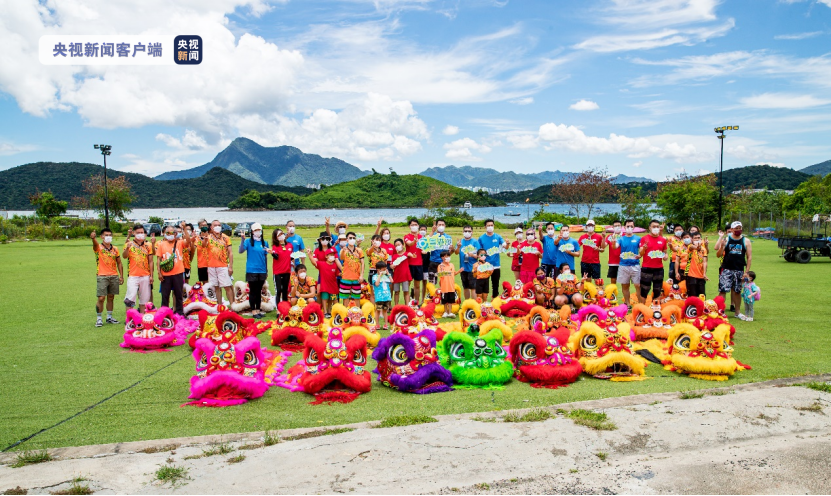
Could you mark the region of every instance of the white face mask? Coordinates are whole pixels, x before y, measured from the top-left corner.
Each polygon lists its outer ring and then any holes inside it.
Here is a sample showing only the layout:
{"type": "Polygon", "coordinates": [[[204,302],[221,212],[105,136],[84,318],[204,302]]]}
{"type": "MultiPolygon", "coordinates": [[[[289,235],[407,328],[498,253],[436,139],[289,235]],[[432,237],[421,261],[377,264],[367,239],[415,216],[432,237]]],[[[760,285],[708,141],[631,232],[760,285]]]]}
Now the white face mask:
{"type": "Polygon", "coordinates": [[[471,239],[472,237],[472,232],[464,232],[463,235],[465,239],[471,239]]]}
{"type": "Polygon", "coordinates": [[[262,231],[261,231],[257,230],[259,231],[254,231],[253,234],[254,239],[258,239],[257,240],[261,239],[262,235],[262,231]]]}
{"type": "Polygon", "coordinates": [[[338,229],[338,233],[341,234],[345,234],[347,229],[342,227],[338,229]]]}
{"type": "Polygon", "coordinates": [[[396,248],[398,252],[403,252],[404,250],[404,246],[402,245],[397,245],[396,248]]]}
{"type": "Polygon", "coordinates": [[[535,238],[535,236],[533,235],[526,235],[526,239],[529,241],[533,241],[535,238]]]}
{"type": "Polygon", "coordinates": [[[222,226],[214,226],[213,228],[213,232],[216,233],[221,233],[222,228],[220,227],[222,226]]]}
{"type": "Polygon", "coordinates": [[[297,274],[300,279],[304,279],[306,277],[306,273],[304,272],[300,272],[297,274]]]}
{"type": "Polygon", "coordinates": [[[410,228],[411,232],[413,232],[414,233],[418,231],[418,226],[416,225],[411,225],[410,228]]]}
{"type": "Polygon", "coordinates": [[[692,240],[689,238],[685,238],[684,237],[683,242],[685,245],[690,245],[692,240]]]}
{"type": "Polygon", "coordinates": [[[345,247],[347,245],[347,241],[345,240],[340,241],[339,243],[341,247],[345,247]]]}
{"type": "Polygon", "coordinates": [[[288,233],[293,234],[295,231],[295,227],[293,226],[288,226],[287,229],[288,233]]]}
{"type": "Polygon", "coordinates": [[[441,225],[439,226],[437,226],[437,232],[442,233],[444,232],[445,228],[445,226],[441,225]]]}
{"type": "Polygon", "coordinates": [[[389,234],[386,234],[382,235],[382,240],[387,241],[389,241],[390,237],[390,235],[389,234]]]}
{"type": "Polygon", "coordinates": [[[284,241],[286,237],[285,234],[281,234],[277,236],[278,241],[284,241]]]}
{"type": "Polygon", "coordinates": [[[178,239],[181,239],[183,234],[181,232],[177,232],[176,234],[176,238],[178,239]]]}
{"type": "Polygon", "coordinates": [[[448,257],[443,257],[442,260],[444,263],[448,263],[450,262],[450,258],[448,257]]]}
{"type": "Polygon", "coordinates": [[[615,226],[613,229],[614,233],[619,234],[621,231],[621,227],[619,226],[615,226]]]}
{"type": "Polygon", "coordinates": [[[681,238],[682,234],[683,236],[683,231],[678,230],[674,233],[677,238],[681,238]]]}
{"type": "Polygon", "coordinates": [[[422,236],[426,236],[427,232],[424,230],[420,231],[419,230],[419,234],[422,236]]]}
{"type": "Polygon", "coordinates": [[[517,240],[521,240],[522,238],[522,233],[516,233],[515,236],[517,240]]]}
{"type": "Polygon", "coordinates": [[[330,257],[327,257],[327,262],[330,264],[334,263],[335,259],[336,258],[332,256],[328,256],[330,257]]]}
{"type": "Polygon", "coordinates": [[[112,236],[104,236],[103,239],[104,243],[110,244],[112,241],[112,236]]]}
{"type": "Polygon", "coordinates": [[[174,239],[174,235],[165,235],[165,239],[168,241],[173,241],[174,239]]]}
{"type": "Polygon", "coordinates": [[[651,233],[654,235],[658,235],[660,232],[660,228],[658,227],[656,227],[651,229],[651,233]]]}
{"type": "Polygon", "coordinates": [[[489,234],[494,232],[494,226],[489,225],[489,226],[486,227],[486,230],[489,234]]]}
{"type": "Polygon", "coordinates": [[[378,247],[380,247],[381,243],[381,242],[377,240],[372,242],[373,246],[377,248],[378,247]]]}
{"type": "Polygon", "coordinates": [[[567,231],[561,231],[561,237],[564,238],[568,238],[569,236],[569,232],[567,231]]]}
{"type": "Polygon", "coordinates": [[[551,229],[547,230],[547,235],[549,236],[553,236],[555,235],[555,231],[554,229],[551,229]]]}
{"type": "Polygon", "coordinates": [[[356,239],[352,238],[347,240],[347,244],[350,246],[354,246],[356,243],[356,239]]]}
{"type": "Polygon", "coordinates": [[[135,238],[137,241],[141,241],[145,240],[146,236],[144,233],[137,233],[139,234],[135,234],[135,238]]]}
{"type": "Polygon", "coordinates": [[[590,232],[594,232],[595,230],[595,226],[593,225],[587,225],[586,227],[586,231],[590,232]]]}
{"type": "Polygon", "coordinates": [[[628,234],[632,234],[634,230],[634,227],[632,226],[627,226],[625,229],[626,233],[628,234]]]}

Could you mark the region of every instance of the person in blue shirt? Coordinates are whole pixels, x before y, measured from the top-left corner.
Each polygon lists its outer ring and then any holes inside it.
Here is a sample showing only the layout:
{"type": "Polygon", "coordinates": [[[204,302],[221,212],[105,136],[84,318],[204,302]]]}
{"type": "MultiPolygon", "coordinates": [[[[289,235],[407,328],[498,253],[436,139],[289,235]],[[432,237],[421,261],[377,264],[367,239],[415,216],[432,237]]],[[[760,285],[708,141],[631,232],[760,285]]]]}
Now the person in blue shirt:
{"type": "Polygon", "coordinates": [[[570,231],[568,225],[562,225],[560,232],[560,236],[554,240],[554,245],[556,249],[556,266],[559,267],[564,263],[568,264],[572,273],[574,273],[574,258],[579,255],[579,245],[577,241],[570,238],[570,231]]]}
{"type": "Polygon", "coordinates": [[[472,266],[477,260],[476,254],[481,247],[477,240],[472,239],[473,230],[470,225],[463,226],[463,238],[458,241],[456,250],[459,254],[460,275],[465,299],[471,298],[475,298],[475,278],[472,272],[472,266]],[[473,247],[468,253],[465,253],[467,246],[473,247]]]}
{"type": "MultiPolygon", "coordinates": [[[[289,220],[286,225],[288,235],[285,241],[289,244],[293,245],[292,253],[305,253],[305,245],[303,239],[299,235],[295,234],[295,223],[293,220],[289,220]]],[[[293,265],[292,269],[301,263],[300,258],[296,258],[293,265]]]]}
{"type": "Polygon", "coordinates": [[[239,248],[239,254],[247,252],[246,267],[246,281],[249,286],[249,301],[251,308],[253,318],[259,319],[265,316],[261,311],[261,303],[262,289],[267,280],[268,271],[267,266],[267,255],[269,251],[269,244],[262,236],[262,227],[258,222],[251,225],[252,238],[246,239],[244,231],[241,235],[241,242],[239,248]]]}
{"type": "Polygon", "coordinates": [[[452,242],[452,237],[444,232],[446,227],[446,221],[441,218],[434,220],[433,229],[433,236],[443,237],[448,239],[449,246],[445,247],[440,247],[434,250],[430,251],[430,264],[427,271],[427,280],[434,285],[438,285],[437,272],[438,266],[442,263],[441,254],[442,252],[447,251],[452,255],[455,251],[452,242]]]}
{"type": "Polygon", "coordinates": [[[559,247],[555,244],[557,240],[555,225],[552,221],[545,224],[545,233],[540,225],[539,235],[543,248],[543,254],[541,262],[541,266],[545,272],[545,277],[554,279],[559,275],[558,260],[559,247]]]}
{"type": "Polygon", "coordinates": [[[499,294],[500,290],[501,266],[501,249],[507,248],[507,244],[502,237],[494,232],[494,221],[491,219],[486,219],[484,224],[486,231],[478,240],[481,248],[485,250],[488,255],[486,262],[492,265],[494,269],[491,275],[492,298],[496,298],[499,294]]]}
{"type": "Polygon", "coordinates": [[[635,292],[641,300],[640,295],[640,255],[639,251],[641,238],[633,234],[634,230],[634,219],[626,219],[624,223],[623,235],[615,240],[615,246],[621,250],[617,282],[621,287],[623,294],[625,303],[630,306],[630,282],[634,285],[635,292]]]}

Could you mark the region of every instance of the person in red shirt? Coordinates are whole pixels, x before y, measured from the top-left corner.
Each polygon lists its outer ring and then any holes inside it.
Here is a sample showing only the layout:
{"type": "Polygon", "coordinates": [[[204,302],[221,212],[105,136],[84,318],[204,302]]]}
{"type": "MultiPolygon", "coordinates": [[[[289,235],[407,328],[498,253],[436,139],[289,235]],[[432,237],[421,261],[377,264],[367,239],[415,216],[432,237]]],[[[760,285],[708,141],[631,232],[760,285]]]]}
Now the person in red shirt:
{"type": "Polygon", "coordinates": [[[332,305],[337,300],[339,291],[338,278],[342,268],[341,263],[333,249],[331,252],[327,251],[325,258],[320,259],[313,257],[311,260],[313,265],[318,269],[320,278],[319,289],[323,309],[326,318],[330,318],[332,305]]]}
{"type": "Polygon", "coordinates": [[[289,301],[289,290],[291,278],[291,272],[292,260],[291,256],[293,249],[293,245],[286,242],[286,235],[281,229],[277,228],[272,232],[272,242],[271,253],[273,260],[273,276],[276,295],[276,302],[289,301]]]}
{"type": "Polygon", "coordinates": [[[399,238],[394,241],[394,248],[395,252],[390,259],[389,266],[393,269],[392,289],[394,296],[393,300],[395,305],[399,305],[399,295],[403,293],[404,297],[403,303],[407,303],[407,296],[409,293],[409,285],[413,278],[410,272],[409,265],[412,260],[420,258],[408,251],[403,239],[399,238]]]}
{"type": "Polygon", "coordinates": [[[620,246],[616,246],[615,240],[621,236],[622,230],[622,226],[620,220],[615,220],[612,226],[613,232],[603,237],[602,249],[606,249],[608,246],[609,251],[608,260],[609,267],[607,273],[607,277],[611,283],[616,284],[620,260],[621,250],[620,246]]]}
{"type": "Polygon", "coordinates": [[[522,254],[522,262],[520,266],[520,279],[523,284],[534,281],[535,273],[540,264],[540,260],[542,256],[542,246],[540,242],[535,240],[535,231],[529,228],[526,233],[526,240],[519,246],[519,250],[522,254]]]}
{"type": "Polygon", "coordinates": [[[523,259],[521,249],[521,247],[525,242],[522,237],[523,235],[521,227],[516,227],[515,232],[515,236],[516,240],[512,242],[510,246],[513,251],[511,254],[511,269],[514,274],[516,280],[521,280],[521,264],[523,259]]]}
{"type": "Polygon", "coordinates": [[[601,269],[599,255],[600,252],[604,251],[603,244],[603,236],[595,231],[595,221],[590,219],[586,222],[585,233],[578,239],[578,243],[582,249],[582,253],[580,267],[582,277],[588,277],[589,280],[595,280],[601,278],[601,269]]]}
{"type": "Polygon", "coordinates": [[[653,291],[653,301],[657,301],[661,296],[664,277],[664,269],[663,264],[668,246],[668,240],[660,234],[663,227],[658,221],[653,219],[649,225],[649,234],[643,237],[640,242],[639,252],[643,260],[641,271],[640,290],[641,292],[640,297],[642,304],[646,300],[651,284],[653,291]]]}
{"type": "Polygon", "coordinates": [[[380,234],[381,242],[380,247],[389,254],[390,258],[395,254],[395,250],[393,242],[391,240],[391,230],[387,227],[382,228],[383,218],[380,218],[377,223],[377,226],[375,232],[376,235],[380,234]]]}
{"type": "Polygon", "coordinates": [[[419,221],[413,217],[409,222],[410,233],[404,236],[404,241],[408,255],[408,264],[413,282],[413,294],[412,299],[416,300],[419,305],[424,299],[426,291],[426,285],[422,285],[422,281],[424,280],[422,252],[417,246],[417,242],[422,237],[419,233],[419,221]],[[409,257],[410,253],[414,257],[409,257]]]}

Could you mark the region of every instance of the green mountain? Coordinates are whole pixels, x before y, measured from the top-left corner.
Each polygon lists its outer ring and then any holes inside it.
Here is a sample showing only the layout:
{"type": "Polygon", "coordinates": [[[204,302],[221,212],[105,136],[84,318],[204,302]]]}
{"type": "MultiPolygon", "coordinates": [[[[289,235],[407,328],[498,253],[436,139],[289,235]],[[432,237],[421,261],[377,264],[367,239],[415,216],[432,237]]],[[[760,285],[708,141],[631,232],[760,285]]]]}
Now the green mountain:
{"type": "Polygon", "coordinates": [[[474,206],[501,206],[503,202],[493,198],[482,192],[474,192],[455,187],[435,179],[419,175],[406,175],[374,173],[359,179],[326,187],[302,197],[285,193],[281,194],[260,193],[256,191],[247,191],[239,198],[228,205],[229,208],[244,209],[332,208],[391,208],[424,207],[438,200],[445,202],[442,206],[461,207],[468,201],[474,206]]]}
{"type": "Polygon", "coordinates": [[[812,175],[822,175],[823,177],[831,172],[831,160],[823,162],[801,169],[800,168],[800,172],[806,173],[812,175]]]}
{"type": "MultiPolygon", "coordinates": [[[[221,168],[215,168],[198,178],[167,181],[160,181],[141,174],[129,173],[108,169],[108,178],[126,176],[137,200],[132,204],[132,208],[224,207],[244,190],[254,188],[268,191],[307,194],[312,190],[302,187],[267,186],[248,180],[221,168]]],[[[74,197],[83,196],[82,181],[91,176],[103,174],[103,166],[94,164],[72,162],[68,163],[38,162],[19,166],[0,172],[0,207],[13,210],[32,210],[28,197],[38,189],[42,191],[51,191],[57,199],[69,201],[74,197]]]]}
{"type": "Polygon", "coordinates": [[[292,186],[305,186],[311,184],[332,184],[355,179],[370,174],[338,158],[326,158],[313,154],[307,154],[292,146],[264,147],[249,139],[241,137],[236,139],[210,162],[201,166],[181,171],[169,171],[155,177],[160,180],[182,179],[199,177],[211,169],[217,167],[228,170],[242,177],[261,184],[292,186]]]}
{"type": "Polygon", "coordinates": [[[758,189],[778,189],[793,190],[812,175],[786,167],[776,167],[768,165],[753,165],[726,170],[723,171],[724,191],[728,193],[745,188],[758,189]]]}
{"type": "MultiPolygon", "coordinates": [[[[505,172],[500,172],[494,169],[466,166],[459,167],[452,165],[441,167],[434,167],[424,170],[419,174],[431,177],[455,186],[465,188],[485,188],[490,192],[505,191],[514,191],[531,190],[545,184],[550,184],[561,179],[570,173],[557,170],[523,174],[511,171],[505,172]]],[[[621,174],[615,177],[616,183],[640,182],[638,181],[649,182],[648,178],[626,176],[621,174]]]]}

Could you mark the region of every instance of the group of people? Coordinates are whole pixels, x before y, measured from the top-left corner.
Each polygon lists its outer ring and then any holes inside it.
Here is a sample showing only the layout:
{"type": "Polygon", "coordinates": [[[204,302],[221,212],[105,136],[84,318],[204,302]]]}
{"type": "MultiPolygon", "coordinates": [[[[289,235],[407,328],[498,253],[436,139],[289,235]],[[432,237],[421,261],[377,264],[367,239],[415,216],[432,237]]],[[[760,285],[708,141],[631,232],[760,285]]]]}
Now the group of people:
{"type": "MultiPolygon", "coordinates": [[[[391,306],[413,300],[420,305],[427,297],[427,282],[436,286],[446,309],[443,318],[452,316],[451,307],[457,300],[455,278],[461,278],[462,298],[495,299],[500,293],[502,252],[509,256],[514,278],[524,284],[533,283],[536,304],[548,307],[581,306],[583,283],[601,279],[600,254],[608,250],[608,280],[621,286],[625,303],[631,302],[630,284],[640,302],[646,302],[651,287],[653,300],[660,298],[665,277],[686,283],[688,295],[706,295],[709,243],[697,226],[675,226],[672,236],[662,236],[663,224],[653,219],[643,237],[635,234],[634,220],[614,221],[610,232],[597,233],[593,219],[586,221],[584,234],[573,240],[569,225],[546,224],[536,229],[515,228],[515,240],[509,242],[496,232],[494,220],[484,221],[484,232],[475,238],[472,225],[464,225],[461,239],[454,241],[446,231],[446,221],[437,218],[430,227],[413,218],[408,224],[409,233],[395,240],[380,219],[367,247],[362,247],[365,240],[340,221],[332,228],[328,219],[313,248],[307,248],[293,221],[273,230],[269,244],[259,223],[251,224],[249,234],[242,233],[237,253],[246,253],[245,281],[249,284],[249,302],[254,318],[263,318],[261,292],[268,278],[268,260],[271,256],[274,291],[278,302],[318,301],[328,317],[334,301],[356,299],[369,295],[373,299],[382,323],[391,306]],[[309,276],[305,259],[318,270],[318,279],[309,276]],[[576,276],[575,261],[580,258],[580,277],[576,276]],[[664,270],[664,261],[669,259],[668,274],[664,270]],[[458,266],[451,259],[458,253],[458,266]]],[[[194,230],[193,224],[166,225],[159,242],[138,223],[130,231],[122,252],[112,244],[112,230],[102,229],[100,244],[95,231],[91,235],[98,268],[96,326],[104,325],[103,312],[107,308],[106,323],[119,323],[112,315],[114,297],[125,280],[121,259],[129,261],[125,305],[129,308],[152,301],[154,270],[160,283],[162,305],[183,313],[183,285],[190,283],[192,261],[196,258],[198,281],[211,284],[220,294],[223,289],[228,300],[234,301],[233,287],[234,261],[231,238],[222,232],[221,222],[201,219],[194,230]]],[[[751,266],[752,250],[739,222],[733,222],[725,232],[721,231],[715,249],[720,260],[719,294],[731,293],[731,304],[737,318],[753,320],[753,303],[759,292],[751,266]],[[738,310],[744,301],[745,313],[738,310]]]]}

